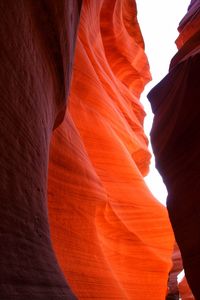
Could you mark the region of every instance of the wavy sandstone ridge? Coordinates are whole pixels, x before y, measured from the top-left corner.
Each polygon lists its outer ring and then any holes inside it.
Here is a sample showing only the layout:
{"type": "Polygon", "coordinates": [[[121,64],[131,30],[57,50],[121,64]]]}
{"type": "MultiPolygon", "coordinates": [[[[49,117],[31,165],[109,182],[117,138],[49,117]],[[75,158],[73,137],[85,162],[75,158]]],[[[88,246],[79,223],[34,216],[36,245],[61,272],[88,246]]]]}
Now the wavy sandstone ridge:
{"type": "Polygon", "coordinates": [[[144,134],[143,125],[144,111],[138,99],[146,83],[150,78],[148,62],[144,53],[143,42],[136,16],[136,6],[134,1],[122,0],[111,1],[105,0],[96,1],[86,0],[83,3],[76,49],[72,83],[71,88],[69,106],[63,123],[53,134],[50,153],[48,194],[49,202],[49,215],[53,245],[60,264],[71,287],[78,299],[110,299],[163,300],[166,294],[168,273],[171,266],[171,256],[173,244],[173,237],[166,210],[151,194],[144,182],[143,175],[147,174],[150,155],[147,148],[147,139],[144,134]]]}
{"type": "Polygon", "coordinates": [[[199,283],[200,273],[200,257],[199,224],[200,206],[199,202],[200,186],[199,178],[200,166],[199,160],[200,152],[199,136],[200,94],[199,76],[200,64],[200,2],[197,0],[192,0],[187,13],[178,27],[180,34],[176,42],[178,49],[177,53],[171,61],[170,69],[168,75],[150,92],[149,97],[155,117],[151,135],[153,147],[156,158],[157,167],[162,175],[168,189],[168,193],[167,206],[177,242],[179,246],[181,253],[186,276],[188,282],[195,297],[193,297],[188,287],[185,279],[180,285],[180,291],[183,299],[200,299],[200,287],[199,283]]]}

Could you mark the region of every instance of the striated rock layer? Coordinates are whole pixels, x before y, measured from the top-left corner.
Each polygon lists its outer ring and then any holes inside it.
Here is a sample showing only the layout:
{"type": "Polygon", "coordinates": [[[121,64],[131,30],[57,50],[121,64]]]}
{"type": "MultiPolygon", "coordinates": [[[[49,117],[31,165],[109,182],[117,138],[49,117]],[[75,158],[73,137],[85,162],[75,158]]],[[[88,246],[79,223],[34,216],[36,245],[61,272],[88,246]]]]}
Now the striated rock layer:
{"type": "Polygon", "coordinates": [[[143,131],[144,112],[139,100],[140,94],[150,77],[148,64],[143,48],[143,42],[136,16],[135,2],[131,0],[84,0],[77,43],[72,85],[70,89],[70,83],[81,1],[71,0],[0,0],[0,121],[0,163],[1,169],[0,192],[0,258],[1,262],[0,275],[0,300],[59,300],[64,299],[163,300],[166,294],[168,273],[171,265],[170,257],[172,252],[173,236],[165,208],[155,200],[144,183],[143,176],[147,173],[150,155],[147,149],[147,140],[143,131]],[[70,91],[69,106],[65,116],[66,100],[70,91]],[[46,196],[48,171],[48,205],[46,196]]]}
{"type": "Polygon", "coordinates": [[[63,123],[53,134],[50,153],[48,194],[49,200],[49,217],[54,248],[60,264],[73,290],[79,299],[110,299],[163,300],[166,296],[168,275],[171,265],[170,259],[173,246],[173,237],[166,210],[151,194],[144,182],[143,175],[147,174],[150,155],[147,148],[147,140],[143,131],[143,123],[144,113],[143,108],[139,102],[139,96],[150,76],[142,38],[136,17],[136,7],[134,1],[124,0],[102,0],[98,1],[84,0],[83,4],[76,50],[73,78],[70,94],[69,106],[63,123]]]}
{"type": "Polygon", "coordinates": [[[58,264],[52,246],[49,233],[46,194],[49,145],[52,131],[60,122],[64,111],[69,88],[73,60],[77,26],[79,19],[79,10],[78,1],[30,0],[0,0],[0,7],[0,154],[0,166],[1,170],[0,181],[0,300],[58,300],[75,299],[67,284],[58,264]]]}
{"type": "MultiPolygon", "coordinates": [[[[181,22],[179,27],[180,35],[176,42],[179,49],[177,53],[171,62],[169,73],[150,93],[149,97],[155,117],[151,134],[152,142],[156,160],[157,167],[162,175],[168,190],[167,206],[177,242],[181,251],[186,277],[196,299],[200,299],[200,287],[199,283],[200,273],[200,250],[199,227],[200,206],[199,202],[200,188],[200,182],[199,178],[200,166],[199,160],[200,150],[199,138],[200,134],[199,126],[200,104],[199,100],[200,96],[199,73],[200,69],[200,2],[192,0],[188,12],[181,22]]],[[[194,299],[189,297],[183,295],[181,299],[194,299]]]]}

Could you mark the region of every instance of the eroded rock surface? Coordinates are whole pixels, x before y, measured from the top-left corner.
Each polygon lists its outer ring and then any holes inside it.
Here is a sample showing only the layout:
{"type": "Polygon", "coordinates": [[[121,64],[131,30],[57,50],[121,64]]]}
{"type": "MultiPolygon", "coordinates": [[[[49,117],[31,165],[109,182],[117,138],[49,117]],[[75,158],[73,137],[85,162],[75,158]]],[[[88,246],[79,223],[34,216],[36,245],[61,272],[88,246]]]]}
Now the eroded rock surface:
{"type": "Polygon", "coordinates": [[[0,165],[1,169],[0,184],[0,300],[46,300],[75,299],[67,284],[63,274],[56,260],[49,234],[46,193],[49,144],[52,131],[61,121],[69,88],[76,36],[76,31],[79,19],[79,9],[77,1],[60,1],[2,0],[0,4],[0,151],[0,165]]]}
{"type": "Polygon", "coordinates": [[[76,35],[80,12],[80,1],[29,0],[7,1],[1,0],[0,5],[0,114],[1,124],[0,128],[1,172],[0,233],[1,237],[0,250],[0,300],[26,300],[91,299],[110,299],[163,300],[166,294],[168,273],[170,269],[173,237],[166,210],[151,194],[144,182],[143,177],[148,171],[150,155],[147,148],[148,141],[143,132],[144,111],[139,101],[139,96],[150,77],[147,59],[144,53],[144,45],[136,16],[136,6],[134,1],[84,0],[83,4],[77,42],[72,84],[70,89],[70,80],[73,63],[76,35]],[[48,167],[49,169],[48,192],[48,205],[46,196],[48,167]],[[70,90],[69,106],[65,115],[66,101],[70,90]],[[51,141],[50,160],[48,165],[50,140],[51,141]],[[51,234],[50,238],[48,221],[50,222],[51,234]]]}
{"type": "Polygon", "coordinates": [[[200,1],[191,1],[188,12],[181,22],[179,28],[180,34],[177,40],[178,52],[172,60],[170,67],[169,74],[150,92],[149,97],[155,117],[151,134],[153,147],[156,158],[156,164],[163,178],[168,190],[167,206],[177,242],[181,251],[186,277],[196,299],[200,299],[200,287],[199,283],[200,273],[200,253],[199,230],[199,223],[200,207],[199,203],[200,187],[200,180],[199,178],[200,166],[199,160],[200,148],[199,138],[200,134],[199,120],[200,108],[200,87],[199,83],[200,61],[200,1]]]}
{"type": "Polygon", "coordinates": [[[144,134],[143,127],[144,110],[139,101],[139,96],[146,82],[150,79],[149,68],[143,47],[143,42],[136,16],[136,9],[134,1],[84,1],[82,9],[75,59],[73,78],[70,94],[69,107],[63,124],[54,132],[51,147],[49,177],[49,212],[53,242],[58,259],[72,288],[79,299],[111,299],[164,300],[167,290],[168,273],[170,269],[173,238],[166,210],[152,195],[148,189],[143,179],[143,175],[147,173],[150,155],[147,146],[147,139],[144,134]]]}

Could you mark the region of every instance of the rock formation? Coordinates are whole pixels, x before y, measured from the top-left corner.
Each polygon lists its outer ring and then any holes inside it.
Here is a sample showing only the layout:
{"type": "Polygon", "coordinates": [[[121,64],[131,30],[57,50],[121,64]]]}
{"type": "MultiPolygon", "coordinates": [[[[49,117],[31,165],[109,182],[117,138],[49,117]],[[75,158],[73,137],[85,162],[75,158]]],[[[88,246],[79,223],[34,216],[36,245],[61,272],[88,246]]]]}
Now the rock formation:
{"type": "Polygon", "coordinates": [[[1,171],[0,234],[1,238],[0,251],[1,266],[0,271],[0,300],[40,300],[77,299],[163,300],[166,294],[168,273],[170,269],[173,237],[166,210],[151,194],[144,182],[143,177],[147,172],[150,156],[147,147],[147,140],[143,131],[144,110],[139,101],[139,96],[150,76],[142,38],[136,16],[135,2],[127,0],[84,0],[82,10],[75,55],[72,84],[70,89],[70,82],[81,1],[67,0],[0,0],[0,62],[0,140],[1,155],[0,159],[1,171]],[[69,105],[65,115],[66,101],[70,90],[69,105]],[[48,204],[46,199],[47,180],[48,171],[48,204]],[[49,233],[50,222],[51,240],[49,233]]]}
{"type": "Polygon", "coordinates": [[[73,79],[70,93],[69,106],[63,123],[53,134],[50,157],[49,172],[49,215],[53,244],[60,264],[72,289],[79,299],[111,299],[164,300],[167,290],[167,281],[172,250],[173,238],[165,209],[151,194],[144,182],[143,175],[147,173],[150,155],[147,148],[147,140],[143,131],[143,123],[144,113],[143,108],[139,102],[139,96],[146,82],[150,79],[149,68],[143,47],[143,42],[137,21],[135,2],[126,0],[106,1],[87,1],[83,2],[79,31],[76,49],[73,79]]]}
{"type": "Polygon", "coordinates": [[[52,131],[61,121],[68,93],[73,60],[77,26],[79,19],[79,9],[77,1],[31,0],[1,0],[0,5],[0,121],[0,164],[1,168],[0,185],[0,300],[47,300],[75,299],[69,288],[57,262],[51,243],[49,232],[46,195],[48,158],[49,146],[52,131]]]}
{"type": "Polygon", "coordinates": [[[179,28],[180,34],[177,40],[178,51],[174,58],[172,59],[168,75],[150,92],[149,97],[155,117],[151,134],[153,147],[156,158],[156,164],[163,178],[168,190],[167,207],[177,242],[181,251],[186,277],[196,299],[200,299],[200,287],[199,283],[200,273],[200,252],[199,223],[200,207],[199,203],[200,185],[199,179],[200,165],[199,161],[200,147],[199,139],[200,133],[199,129],[200,99],[199,71],[200,67],[200,1],[191,1],[188,12],[181,22],[179,28]]]}
{"type": "Polygon", "coordinates": [[[168,282],[168,295],[166,299],[167,300],[179,300],[179,293],[178,280],[178,276],[181,272],[183,269],[182,260],[179,248],[178,248],[177,244],[175,244],[174,249],[172,256],[172,260],[173,264],[172,268],[170,271],[168,282]]]}

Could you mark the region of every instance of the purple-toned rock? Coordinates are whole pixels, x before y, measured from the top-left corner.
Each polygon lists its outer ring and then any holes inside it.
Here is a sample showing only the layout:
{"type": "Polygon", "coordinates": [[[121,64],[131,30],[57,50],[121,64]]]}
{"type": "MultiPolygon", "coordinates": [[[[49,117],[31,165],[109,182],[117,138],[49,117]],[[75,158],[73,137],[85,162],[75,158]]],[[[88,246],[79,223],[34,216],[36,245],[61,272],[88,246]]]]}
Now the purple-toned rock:
{"type": "Polygon", "coordinates": [[[187,14],[181,22],[179,27],[180,33],[177,43],[179,50],[171,62],[170,70],[167,76],[149,93],[149,97],[155,117],[151,134],[151,138],[156,159],[156,165],[162,176],[168,190],[167,207],[177,242],[181,251],[186,277],[196,299],[200,299],[200,287],[199,283],[200,273],[200,213],[200,203],[199,199],[200,191],[200,144],[199,140],[200,134],[199,118],[200,114],[200,86],[199,82],[200,68],[200,1],[192,1],[187,14]]]}
{"type": "Polygon", "coordinates": [[[75,299],[59,267],[53,251],[50,239],[47,212],[46,190],[47,182],[47,172],[49,145],[52,129],[58,125],[62,119],[69,88],[74,52],[77,25],[79,20],[79,10],[78,1],[30,0],[0,0],[0,123],[0,164],[1,170],[0,191],[0,235],[1,239],[0,248],[0,300],[58,300],[75,299]]]}

